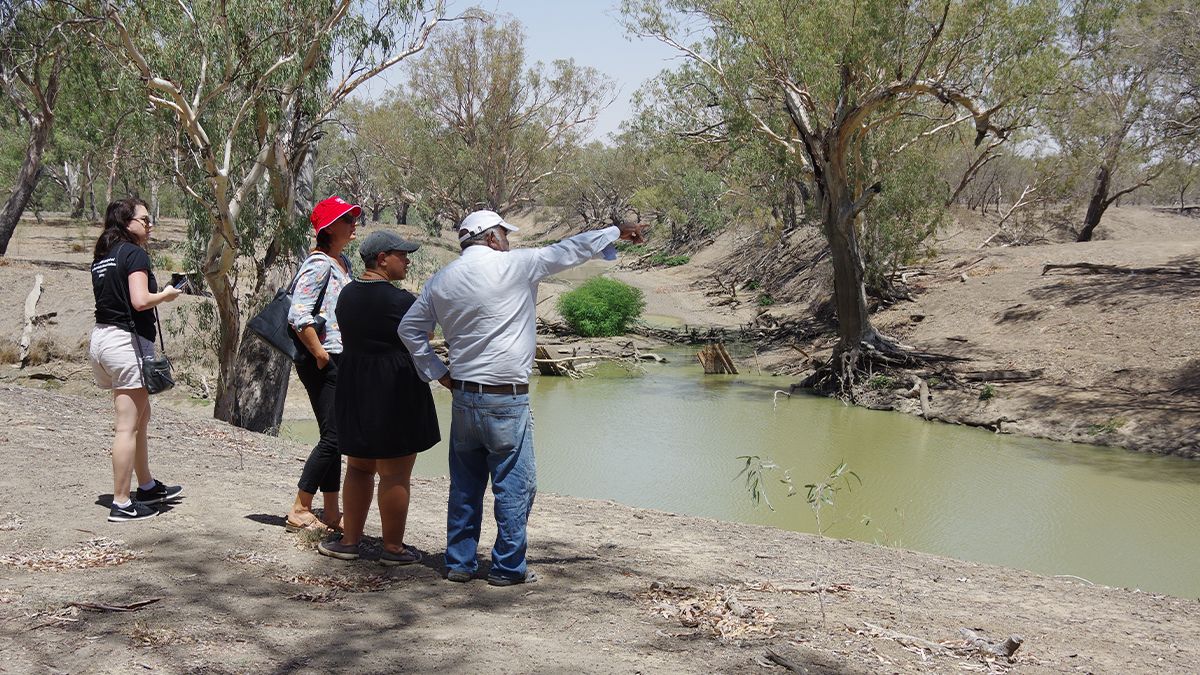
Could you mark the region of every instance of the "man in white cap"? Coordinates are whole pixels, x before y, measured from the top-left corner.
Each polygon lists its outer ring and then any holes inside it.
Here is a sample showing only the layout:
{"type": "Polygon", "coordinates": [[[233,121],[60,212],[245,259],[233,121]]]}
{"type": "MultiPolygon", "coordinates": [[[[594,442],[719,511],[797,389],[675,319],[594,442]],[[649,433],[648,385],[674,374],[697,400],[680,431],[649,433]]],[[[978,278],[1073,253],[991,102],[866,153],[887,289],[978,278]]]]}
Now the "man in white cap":
{"type": "Polygon", "coordinates": [[[406,314],[398,329],[424,381],[438,380],[453,392],[454,402],[449,447],[450,490],[448,504],[446,562],[449,581],[467,582],[477,569],[484,492],[491,478],[498,534],[491,553],[492,565],[488,580],[490,585],[506,586],[537,581],[537,574],[526,566],[526,525],[536,492],[532,421],[529,408],[528,382],[536,347],[535,311],[539,280],[602,255],[609,261],[617,258],[613,244],[618,238],[641,244],[643,224],[623,224],[581,234],[543,248],[510,251],[507,233],[518,229],[492,210],[471,213],[462,222],[458,235],[463,254],[427,281],[420,296],[406,314]],[[430,348],[429,335],[439,323],[449,346],[449,370],[430,348]]]}

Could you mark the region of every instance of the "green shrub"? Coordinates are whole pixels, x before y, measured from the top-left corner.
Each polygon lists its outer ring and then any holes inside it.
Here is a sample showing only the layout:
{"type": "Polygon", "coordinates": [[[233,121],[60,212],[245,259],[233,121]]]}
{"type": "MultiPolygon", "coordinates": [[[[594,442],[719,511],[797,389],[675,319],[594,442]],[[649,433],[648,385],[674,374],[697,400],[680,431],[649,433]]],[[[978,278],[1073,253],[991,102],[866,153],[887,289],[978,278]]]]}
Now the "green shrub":
{"type": "Polygon", "coordinates": [[[985,401],[992,400],[996,394],[996,390],[994,386],[989,384],[984,385],[979,393],[979,399],[985,401]]]}
{"type": "Polygon", "coordinates": [[[768,306],[774,304],[775,300],[767,294],[761,294],[758,300],[758,306],[768,306]]]}
{"type": "Polygon", "coordinates": [[[604,337],[624,334],[629,323],[639,315],[645,306],[642,291],[617,280],[600,277],[594,277],[581,284],[578,288],[563,295],[558,300],[557,309],[572,330],[585,337],[604,337]]]}

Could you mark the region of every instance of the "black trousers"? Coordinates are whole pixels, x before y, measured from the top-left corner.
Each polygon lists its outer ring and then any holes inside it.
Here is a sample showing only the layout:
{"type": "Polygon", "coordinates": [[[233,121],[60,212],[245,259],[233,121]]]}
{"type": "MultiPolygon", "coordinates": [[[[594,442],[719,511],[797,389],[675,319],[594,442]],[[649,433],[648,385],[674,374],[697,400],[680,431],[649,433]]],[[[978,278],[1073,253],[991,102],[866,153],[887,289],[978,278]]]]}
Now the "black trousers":
{"type": "Polygon", "coordinates": [[[298,485],[298,490],[314,494],[319,490],[323,492],[339,492],[341,487],[341,457],[338,446],[334,409],[334,400],[337,376],[337,366],[340,354],[330,354],[330,361],[324,369],[318,369],[314,360],[296,365],[297,375],[305,387],[318,423],[320,438],[305,463],[298,485]]]}

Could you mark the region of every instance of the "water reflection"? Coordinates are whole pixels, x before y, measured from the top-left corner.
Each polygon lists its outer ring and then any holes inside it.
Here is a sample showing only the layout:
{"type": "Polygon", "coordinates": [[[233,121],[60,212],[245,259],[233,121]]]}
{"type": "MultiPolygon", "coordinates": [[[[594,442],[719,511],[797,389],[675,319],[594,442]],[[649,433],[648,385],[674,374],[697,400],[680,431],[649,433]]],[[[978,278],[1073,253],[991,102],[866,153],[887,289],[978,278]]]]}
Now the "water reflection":
{"type": "MultiPolygon", "coordinates": [[[[536,422],[539,481],[541,490],[708,517],[813,532],[817,527],[803,496],[787,497],[784,486],[772,482],[769,493],[776,510],[753,506],[736,474],[742,466],[736,457],[749,454],[771,459],[789,472],[797,488],[820,479],[843,461],[863,480],[821,513],[828,535],[891,544],[942,555],[1056,574],[1072,574],[1094,582],[1193,597],[1200,595],[1200,572],[1192,561],[1200,557],[1200,462],[993,434],[984,430],[930,423],[908,416],[848,407],[837,401],[798,394],[772,405],[772,395],[789,381],[751,372],[738,375],[704,376],[691,350],[659,350],[671,362],[646,365],[646,374],[631,374],[610,365],[598,366],[594,379],[533,378],[531,390],[536,422]]],[[[420,456],[415,471],[422,475],[445,475],[446,447],[443,443],[420,456]]],[[[435,395],[445,439],[448,435],[449,393],[439,389],[435,395]]]]}

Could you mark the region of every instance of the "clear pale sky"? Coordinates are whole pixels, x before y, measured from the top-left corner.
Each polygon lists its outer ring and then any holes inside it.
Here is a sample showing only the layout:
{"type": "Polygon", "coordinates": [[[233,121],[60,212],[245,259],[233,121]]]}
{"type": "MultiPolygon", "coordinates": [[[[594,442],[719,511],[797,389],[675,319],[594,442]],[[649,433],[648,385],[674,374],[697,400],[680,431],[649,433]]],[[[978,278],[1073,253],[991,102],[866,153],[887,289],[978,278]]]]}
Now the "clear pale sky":
{"type": "MultiPolygon", "coordinates": [[[[527,63],[539,61],[548,63],[556,59],[574,58],[578,65],[592,67],[614,79],[620,89],[618,99],[598,117],[593,139],[604,140],[630,114],[629,103],[630,97],[643,81],[676,64],[675,51],[656,41],[626,39],[624,30],[617,22],[617,0],[481,0],[476,4],[486,10],[498,14],[512,14],[525,26],[527,63]]],[[[403,79],[402,66],[396,66],[380,81],[362,93],[368,97],[376,95],[403,79]]],[[[461,1],[450,3],[449,14],[456,14],[475,4],[461,1]]]]}

